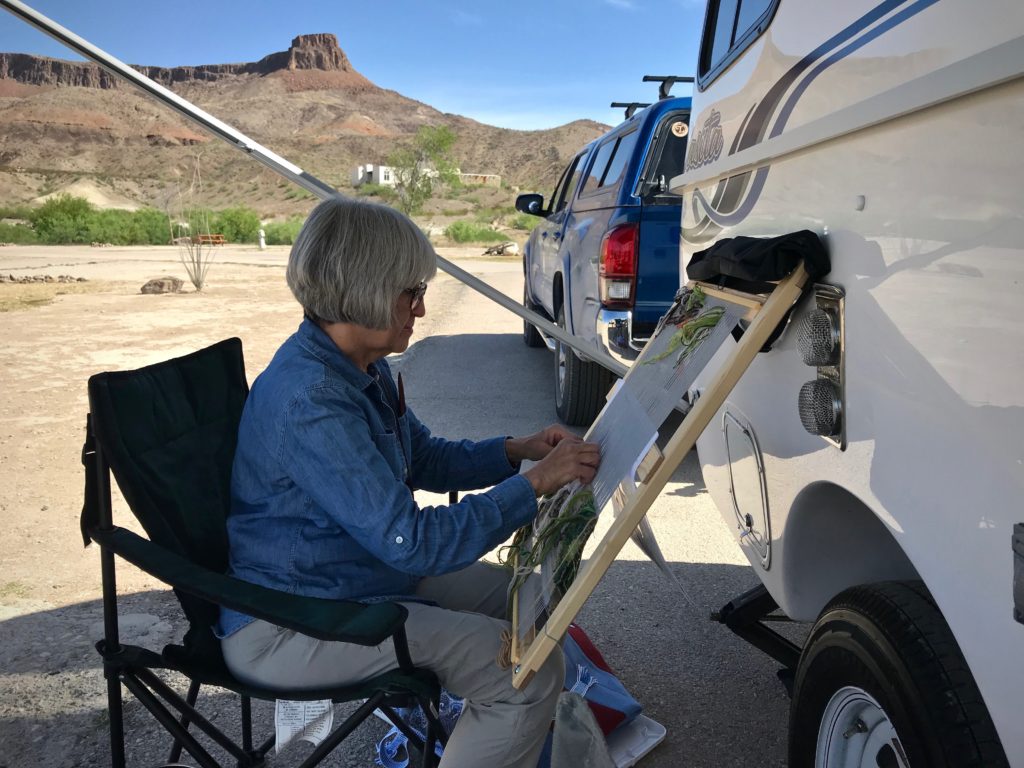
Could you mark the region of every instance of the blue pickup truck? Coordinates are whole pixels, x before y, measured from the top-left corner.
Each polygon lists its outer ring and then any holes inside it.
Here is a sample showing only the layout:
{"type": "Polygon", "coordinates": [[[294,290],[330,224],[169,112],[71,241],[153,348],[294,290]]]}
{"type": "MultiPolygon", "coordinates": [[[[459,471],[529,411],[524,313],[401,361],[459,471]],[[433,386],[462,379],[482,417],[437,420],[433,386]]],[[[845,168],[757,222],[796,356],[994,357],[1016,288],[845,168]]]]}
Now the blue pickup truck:
{"type": "MultiPolygon", "coordinates": [[[[679,286],[680,197],[668,193],[668,181],[683,171],[691,103],[690,98],[666,97],[638,110],[628,109],[625,121],[582,149],[566,167],[547,202],[541,194],[521,194],[516,201],[517,210],[544,218],[533,230],[524,249],[524,305],[554,321],[587,347],[602,351],[628,365],[635,359],[671,302],[679,286]]],[[[559,418],[569,425],[589,425],[602,407],[615,375],[597,363],[580,358],[571,348],[541,334],[533,325],[524,322],[524,342],[533,347],[548,346],[555,354],[556,407],[559,418]]]]}

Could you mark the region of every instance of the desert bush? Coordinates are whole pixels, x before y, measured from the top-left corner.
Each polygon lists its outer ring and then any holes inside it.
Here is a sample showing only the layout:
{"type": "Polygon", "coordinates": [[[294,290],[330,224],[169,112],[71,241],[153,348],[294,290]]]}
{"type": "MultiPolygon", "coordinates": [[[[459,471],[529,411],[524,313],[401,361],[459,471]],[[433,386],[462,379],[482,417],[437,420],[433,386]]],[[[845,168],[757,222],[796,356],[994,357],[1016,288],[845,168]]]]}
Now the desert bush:
{"type": "Polygon", "coordinates": [[[39,241],[33,229],[22,224],[14,224],[0,223],[0,242],[14,243],[19,244],[33,244],[39,241]]]}
{"type": "Polygon", "coordinates": [[[260,217],[254,210],[242,206],[222,210],[211,215],[210,220],[211,233],[223,234],[228,243],[255,243],[258,238],[258,231],[260,227],[260,217]]]}
{"type": "Polygon", "coordinates": [[[377,197],[386,202],[394,202],[397,198],[397,194],[394,188],[379,184],[369,183],[358,186],[355,191],[358,196],[365,197],[377,197]]]}
{"type": "Polygon", "coordinates": [[[269,245],[293,245],[304,220],[302,217],[294,217],[282,222],[270,222],[264,227],[266,243],[269,245]]]}
{"type": "Polygon", "coordinates": [[[514,214],[516,210],[511,206],[497,206],[493,207],[486,207],[478,209],[475,215],[476,220],[482,222],[488,222],[514,214]]]}
{"type": "Polygon", "coordinates": [[[32,217],[33,210],[29,205],[0,205],[0,219],[13,219],[28,220],[32,217]]]}
{"type": "Polygon", "coordinates": [[[59,195],[48,200],[32,213],[30,220],[40,242],[51,244],[69,243],[70,244],[91,242],[90,231],[90,224],[96,212],[94,207],[87,199],[64,195],[59,195]]]}
{"type": "Polygon", "coordinates": [[[464,221],[455,221],[445,229],[445,235],[454,242],[461,243],[487,243],[503,241],[507,238],[502,234],[486,226],[474,222],[464,221]]]}
{"type": "Polygon", "coordinates": [[[153,208],[142,208],[132,213],[132,223],[134,230],[134,243],[156,245],[167,245],[170,241],[170,222],[166,212],[153,208]]]}
{"type": "Polygon", "coordinates": [[[146,208],[135,211],[112,209],[94,211],[88,219],[89,241],[109,243],[117,245],[157,245],[168,244],[170,237],[170,230],[167,215],[155,209],[146,208]]]}
{"type": "Polygon", "coordinates": [[[520,213],[508,220],[508,225],[515,230],[525,231],[530,232],[541,220],[539,217],[524,213],[520,213]]]}

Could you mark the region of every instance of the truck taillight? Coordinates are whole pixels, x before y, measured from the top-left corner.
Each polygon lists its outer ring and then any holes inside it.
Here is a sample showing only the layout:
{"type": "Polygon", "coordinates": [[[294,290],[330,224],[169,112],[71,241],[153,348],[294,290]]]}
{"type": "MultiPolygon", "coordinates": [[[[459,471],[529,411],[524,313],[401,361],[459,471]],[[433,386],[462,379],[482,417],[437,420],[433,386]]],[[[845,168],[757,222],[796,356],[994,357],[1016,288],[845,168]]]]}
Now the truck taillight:
{"type": "Polygon", "coordinates": [[[599,273],[599,291],[601,303],[604,307],[612,309],[629,309],[633,307],[636,270],[637,244],[639,229],[637,224],[625,224],[609,231],[602,240],[599,273]]]}

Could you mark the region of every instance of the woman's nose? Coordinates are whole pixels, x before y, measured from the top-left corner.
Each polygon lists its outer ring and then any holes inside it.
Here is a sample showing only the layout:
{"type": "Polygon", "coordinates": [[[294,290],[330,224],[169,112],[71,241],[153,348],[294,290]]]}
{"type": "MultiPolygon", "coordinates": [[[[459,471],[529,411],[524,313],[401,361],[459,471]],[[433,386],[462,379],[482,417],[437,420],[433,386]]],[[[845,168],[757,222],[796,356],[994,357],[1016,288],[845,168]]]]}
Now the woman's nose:
{"type": "Polygon", "coordinates": [[[418,317],[422,317],[426,314],[425,305],[425,301],[422,297],[412,311],[413,316],[418,317]]]}

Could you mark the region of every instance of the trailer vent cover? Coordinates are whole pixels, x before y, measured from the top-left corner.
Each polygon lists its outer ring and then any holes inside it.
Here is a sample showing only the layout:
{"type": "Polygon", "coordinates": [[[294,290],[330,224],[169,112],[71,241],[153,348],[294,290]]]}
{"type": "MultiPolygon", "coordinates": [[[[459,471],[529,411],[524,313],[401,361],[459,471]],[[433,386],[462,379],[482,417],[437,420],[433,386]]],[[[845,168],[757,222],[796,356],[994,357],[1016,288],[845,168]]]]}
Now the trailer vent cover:
{"type": "Polygon", "coordinates": [[[805,383],[800,390],[798,400],[799,416],[804,427],[811,435],[828,436],[839,433],[841,425],[841,405],[837,387],[826,379],[817,379],[805,383]]]}
{"type": "Polygon", "coordinates": [[[840,335],[837,320],[831,312],[821,308],[810,311],[803,319],[797,338],[797,346],[805,366],[819,366],[834,365],[837,361],[839,349],[840,335]]]}

